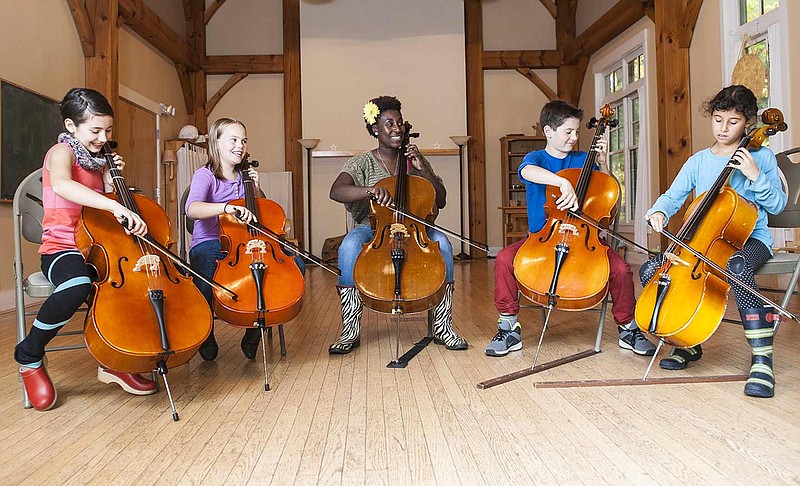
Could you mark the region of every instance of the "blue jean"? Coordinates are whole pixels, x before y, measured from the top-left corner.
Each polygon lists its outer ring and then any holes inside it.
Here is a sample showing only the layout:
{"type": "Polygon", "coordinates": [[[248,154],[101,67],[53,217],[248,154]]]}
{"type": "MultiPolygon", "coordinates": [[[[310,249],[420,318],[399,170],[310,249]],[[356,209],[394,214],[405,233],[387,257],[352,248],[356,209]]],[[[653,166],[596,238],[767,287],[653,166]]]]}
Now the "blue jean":
{"type": "MultiPolygon", "coordinates": [[[[351,287],[355,285],[353,274],[355,262],[361,251],[363,244],[369,243],[374,238],[374,232],[370,226],[366,225],[360,225],[355,227],[346,235],[341,244],[338,251],[338,267],[341,273],[338,279],[338,285],[342,287],[351,287]]],[[[439,248],[445,262],[446,274],[446,283],[454,283],[453,260],[453,251],[451,243],[444,233],[428,227],[427,232],[428,238],[439,243],[439,248]]]]}
{"type": "MultiPolygon", "coordinates": [[[[221,252],[221,245],[219,240],[210,240],[197,245],[190,250],[189,256],[191,267],[194,271],[207,278],[212,279],[217,267],[217,261],[224,258],[225,254],[221,252]]],[[[197,278],[193,278],[194,283],[206,299],[210,306],[212,305],[213,293],[211,286],[197,278]]],[[[305,262],[299,257],[294,255],[295,261],[303,275],[305,274],[305,262]]]]}

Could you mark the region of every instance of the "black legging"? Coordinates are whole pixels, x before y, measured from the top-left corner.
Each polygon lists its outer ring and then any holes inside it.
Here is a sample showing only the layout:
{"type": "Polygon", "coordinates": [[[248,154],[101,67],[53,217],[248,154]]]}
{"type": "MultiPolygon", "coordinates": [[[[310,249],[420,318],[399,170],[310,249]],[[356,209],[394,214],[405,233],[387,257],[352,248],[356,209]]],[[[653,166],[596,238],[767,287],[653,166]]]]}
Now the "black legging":
{"type": "Polygon", "coordinates": [[[92,288],[90,279],[91,269],[87,266],[81,253],[76,250],[68,250],[49,255],[41,255],[41,267],[44,274],[55,287],[55,291],[45,300],[40,309],[27,337],[16,346],[14,354],[16,361],[22,365],[37,364],[44,356],[46,346],[58,332],[72,317],[78,309],[86,300],[92,288]]]}
{"type": "MultiPolygon", "coordinates": [[[[761,241],[750,237],[745,243],[743,249],[734,253],[728,261],[726,266],[728,271],[752,288],[758,290],[754,275],[757,269],[761,267],[771,256],[769,248],[761,241]]],[[[739,309],[759,308],[764,306],[763,302],[738,284],[730,282],[739,309]]],[[[664,254],[660,253],[641,265],[639,274],[642,285],[646,285],[653,277],[665,260],[664,254]]]]}

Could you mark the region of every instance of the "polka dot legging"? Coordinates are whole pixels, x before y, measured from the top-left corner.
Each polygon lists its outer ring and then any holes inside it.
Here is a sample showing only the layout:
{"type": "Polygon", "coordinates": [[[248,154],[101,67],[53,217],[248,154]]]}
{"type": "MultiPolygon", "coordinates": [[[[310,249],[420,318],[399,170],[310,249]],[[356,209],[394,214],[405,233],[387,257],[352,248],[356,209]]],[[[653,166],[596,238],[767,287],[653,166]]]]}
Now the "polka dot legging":
{"type": "MultiPolygon", "coordinates": [[[[734,253],[728,261],[726,266],[728,271],[752,288],[758,290],[754,275],[756,270],[762,266],[771,256],[769,248],[761,241],[750,237],[745,243],[743,249],[734,253]]],[[[739,285],[731,282],[738,309],[760,308],[765,306],[762,301],[739,285]]],[[[653,277],[666,259],[663,253],[659,253],[643,264],[639,273],[642,286],[646,285],[653,277]]]]}

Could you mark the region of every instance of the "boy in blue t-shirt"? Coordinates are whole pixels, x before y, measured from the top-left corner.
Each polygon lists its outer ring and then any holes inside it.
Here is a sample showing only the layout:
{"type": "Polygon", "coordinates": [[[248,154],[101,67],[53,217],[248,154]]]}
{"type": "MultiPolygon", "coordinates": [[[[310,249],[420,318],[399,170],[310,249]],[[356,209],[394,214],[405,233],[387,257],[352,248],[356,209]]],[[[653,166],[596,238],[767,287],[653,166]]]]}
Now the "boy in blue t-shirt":
{"type": "MultiPolygon", "coordinates": [[[[559,210],[578,209],[578,198],[570,182],[556,173],[563,169],[582,167],[588,153],[574,150],[578,140],[578,130],[584,112],[563,100],[553,100],[543,106],[540,116],[540,124],[547,138],[546,148],[528,153],[518,169],[519,179],[526,184],[527,209],[530,233],[536,233],[545,225],[546,218],[544,209],[547,185],[558,187],[562,195],[555,201],[559,210]]],[[[522,348],[521,335],[521,326],[517,319],[519,304],[517,281],[514,275],[513,261],[520,248],[526,240],[522,239],[499,251],[495,261],[495,305],[500,314],[498,321],[498,333],[484,350],[488,356],[503,356],[522,348]]],[[[612,314],[619,327],[619,346],[640,355],[652,356],[656,347],[647,340],[633,320],[635,304],[633,278],[630,267],[621,256],[609,247],[608,254],[610,268],[609,288],[613,301],[612,314]]],[[[598,142],[598,169],[607,173],[607,142],[602,139],[598,142]]]]}

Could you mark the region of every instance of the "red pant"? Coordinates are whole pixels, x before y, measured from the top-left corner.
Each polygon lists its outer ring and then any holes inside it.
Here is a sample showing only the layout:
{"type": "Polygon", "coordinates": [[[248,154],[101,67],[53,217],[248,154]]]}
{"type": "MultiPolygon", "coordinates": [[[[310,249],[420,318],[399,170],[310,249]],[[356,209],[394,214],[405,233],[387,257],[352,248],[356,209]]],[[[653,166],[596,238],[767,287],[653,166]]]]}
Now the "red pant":
{"type": "MultiPolygon", "coordinates": [[[[609,247],[607,251],[610,265],[609,290],[613,301],[612,312],[616,324],[626,324],[634,320],[635,299],[634,295],[633,276],[630,267],[621,256],[609,247]]],[[[514,315],[518,314],[520,308],[517,282],[514,274],[513,263],[515,256],[526,239],[522,239],[502,249],[497,255],[495,262],[495,289],[494,294],[495,306],[500,313],[514,315]]]]}

